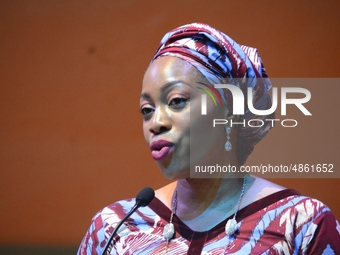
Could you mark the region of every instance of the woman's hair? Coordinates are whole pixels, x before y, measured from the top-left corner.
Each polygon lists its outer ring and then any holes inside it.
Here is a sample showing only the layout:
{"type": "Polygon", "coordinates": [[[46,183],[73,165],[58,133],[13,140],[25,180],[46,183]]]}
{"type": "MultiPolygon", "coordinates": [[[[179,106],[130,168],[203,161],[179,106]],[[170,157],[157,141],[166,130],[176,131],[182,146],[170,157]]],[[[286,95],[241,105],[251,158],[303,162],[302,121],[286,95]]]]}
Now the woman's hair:
{"type": "MultiPolygon", "coordinates": [[[[206,24],[198,23],[191,23],[177,28],[167,33],[162,39],[159,47],[156,52],[152,61],[162,56],[174,56],[185,60],[198,69],[208,81],[211,89],[216,90],[212,85],[217,84],[232,84],[243,90],[243,94],[247,99],[247,88],[252,87],[253,107],[258,110],[263,110],[271,108],[271,101],[268,90],[272,87],[257,49],[238,44],[225,34],[217,30],[206,24]]],[[[245,104],[245,111],[244,115],[238,115],[234,116],[234,121],[242,124],[244,120],[246,125],[237,124],[237,158],[240,165],[243,165],[257,143],[265,136],[272,125],[271,122],[265,120],[274,118],[274,114],[268,116],[254,115],[245,104]],[[259,127],[251,127],[247,125],[248,120],[261,120],[263,125],[259,127]]],[[[230,92],[225,89],[216,89],[220,95],[230,112],[232,112],[232,97],[230,92]]],[[[258,124],[252,123],[253,126],[258,124]]]]}

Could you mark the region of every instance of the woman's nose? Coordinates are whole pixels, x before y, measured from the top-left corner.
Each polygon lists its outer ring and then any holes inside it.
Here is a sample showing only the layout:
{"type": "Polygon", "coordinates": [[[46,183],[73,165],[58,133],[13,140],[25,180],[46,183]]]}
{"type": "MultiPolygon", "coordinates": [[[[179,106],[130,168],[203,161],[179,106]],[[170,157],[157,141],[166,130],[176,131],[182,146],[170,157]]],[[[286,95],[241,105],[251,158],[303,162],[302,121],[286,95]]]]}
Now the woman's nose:
{"type": "Polygon", "coordinates": [[[171,122],[170,117],[165,108],[163,107],[158,107],[160,108],[156,108],[152,117],[149,123],[150,123],[149,131],[154,134],[158,134],[163,133],[171,129],[171,122]]]}

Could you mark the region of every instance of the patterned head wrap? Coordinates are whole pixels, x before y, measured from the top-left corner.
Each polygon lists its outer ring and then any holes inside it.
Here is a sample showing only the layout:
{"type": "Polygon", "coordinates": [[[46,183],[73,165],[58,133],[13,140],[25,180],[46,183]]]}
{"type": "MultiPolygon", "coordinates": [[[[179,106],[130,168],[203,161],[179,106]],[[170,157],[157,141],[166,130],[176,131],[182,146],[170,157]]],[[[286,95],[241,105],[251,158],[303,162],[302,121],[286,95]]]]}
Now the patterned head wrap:
{"type": "MultiPolygon", "coordinates": [[[[262,110],[271,108],[271,100],[268,91],[271,87],[271,85],[259,55],[257,49],[238,44],[225,34],[213,28],[206,24],[196,23],[192,23],[175,29],[167,33],[162,39],[159,47],[152,61],[162,56],[174,56],[185,60],[198,69],[205,77],[209,81],[210,85],[217,84],[233,84],[242,90],[246,100],[248,87],[253,87],[253,104],[255,109],[262,110]]],[[[250,127],[247,125],[236,125],[237,129],[237,156],[239,164],[243,165],[257,143],[265,136],[272,125],[270,121],[264,121],[266,118],[270,119],[275,116],[260,116],[252,114],[245,105],[245,114],[234,116],[234,121],[247,123],[251,119],[258,119],[263,121],[264,125],[260,127],[250,127]]],[[[218,89],[219,94],[230,111],[232,111],[232,98],[230,92],[222,89],[218,89]]]]}

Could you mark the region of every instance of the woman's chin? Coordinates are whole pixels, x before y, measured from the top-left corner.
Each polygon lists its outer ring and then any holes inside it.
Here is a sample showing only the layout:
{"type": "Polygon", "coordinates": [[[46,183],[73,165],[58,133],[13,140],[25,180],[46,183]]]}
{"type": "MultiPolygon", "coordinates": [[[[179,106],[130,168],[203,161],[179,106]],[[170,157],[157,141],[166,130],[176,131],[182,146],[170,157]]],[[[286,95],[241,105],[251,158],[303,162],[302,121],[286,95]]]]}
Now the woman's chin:
{"type": "Polygon", "coordinates": [[[178,169],[174,169],[168,168],[164,169],[160,168],[161,171],[163,175],[166,179],[174,181],[175,180],[183,179],[191,177],[190,176],[190,171],[188,170],[179,171],[178,169]]]}

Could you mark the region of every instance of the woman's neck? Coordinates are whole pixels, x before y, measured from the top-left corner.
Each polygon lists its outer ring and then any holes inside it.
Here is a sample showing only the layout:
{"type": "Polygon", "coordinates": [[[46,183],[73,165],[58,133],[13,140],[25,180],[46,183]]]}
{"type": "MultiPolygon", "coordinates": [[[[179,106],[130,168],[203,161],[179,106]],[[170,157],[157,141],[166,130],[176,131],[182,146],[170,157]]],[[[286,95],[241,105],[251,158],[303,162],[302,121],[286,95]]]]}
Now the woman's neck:
{"type": "MultiPolygon", "coordinates": [[[[182,179],[172,183],[156,191],[156,196],[176,214],[187,226],[196,231],[205,231],[210,229],[222,221],[236,213],[243,185],[243,179],[241,178],[217,179],[182,179]],[[173,208],[173,203],[175,199],[174,193],[177,193],[177,208],[173,208]]],[[[239,210],[257,200],[284,189],[284,187],[275,184],[266,180],[250,175],[246,175],[246,183],[244,195],[241,200],[239,210]]]]}
{"type": "Polygon", "coordinates": [[[223,212],[223,219],[235,212],[235,207],[239,201],[243,184],[243,178],[201,179],[182,179],[177,181],[176,189],[177,195],[177,203],[176,214],[184,221],[189,221],[197,219],[201,219],[207,214],[214,210],[215,216],[219,212],[223,212]]]}

